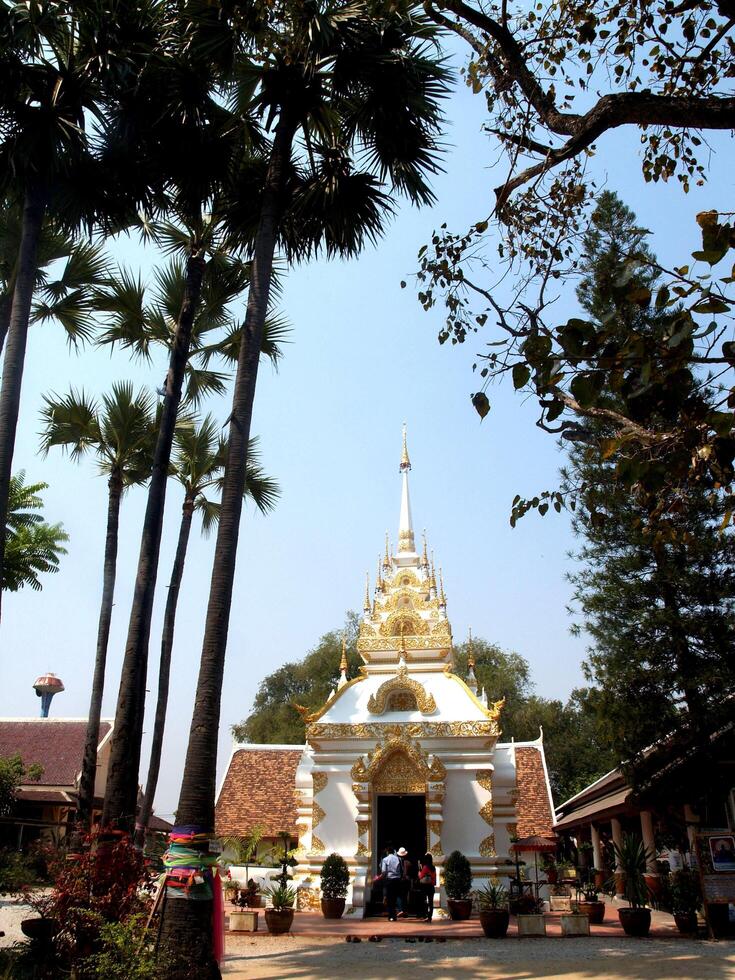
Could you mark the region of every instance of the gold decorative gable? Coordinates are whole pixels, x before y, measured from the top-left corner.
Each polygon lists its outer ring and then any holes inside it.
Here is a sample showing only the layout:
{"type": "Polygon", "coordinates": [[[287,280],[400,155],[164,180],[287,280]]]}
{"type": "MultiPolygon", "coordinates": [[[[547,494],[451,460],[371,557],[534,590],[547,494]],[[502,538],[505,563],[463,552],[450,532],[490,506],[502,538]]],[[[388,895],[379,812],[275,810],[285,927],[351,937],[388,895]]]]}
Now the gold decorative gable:
{"type": "Polygon", "coordinates": [[[383,741],[377,745],[374,751],[368,754],[367,765],[361,756],[356,761],[351,770],[352,779],[357,783],[374,782],[390,758],[396,754],[404,755],[411,765],[415,783],[419,779],[425,792],[426,783],[444,781],[446,774],[446,769],[439,759],[423,750],[418,742],[413,739],[399,726],[389,728],[383,741]]]}
{"type": "Polygon", "coordinates": [[[383,683],[375,694],[370,696],[368,703],[368,710],[371,714],[378,715],[383,714],[388,707],[391,697],[399,693],[409,693],[414,695],[418,710],[423,714],[433,714],[436,710],[436,704],[432,695],[428,693],[422,684],[407,676],[406,667],[401,667],[396,676],[383,683]]]}
{"type": "Polygon", "coordinates": [[[429,631],[428,624],[417,614],[402,608],[392,613],[380,626],[380,635],[398,637],[403,635],[410,636],[426,635],[429,631]]]}
{"type": "Polygon", "coordinates": [[[426,782],[414,761],[401,751],[397,751],[390,756],[377,774],[373,784],[374,790],[379,793],[424,793],[426,789],[426,782]]]}

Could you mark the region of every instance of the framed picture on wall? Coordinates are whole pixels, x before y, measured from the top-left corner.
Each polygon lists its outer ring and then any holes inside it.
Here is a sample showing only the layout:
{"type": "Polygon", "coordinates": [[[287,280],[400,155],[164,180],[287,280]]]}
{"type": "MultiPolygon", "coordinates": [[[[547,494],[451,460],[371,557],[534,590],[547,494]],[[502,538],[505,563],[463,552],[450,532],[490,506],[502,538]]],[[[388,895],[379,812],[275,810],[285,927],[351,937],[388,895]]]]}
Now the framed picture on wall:
{"type": "Polygon", "coordinates": [[[721,836],[711,836],[708,840],[713,871],[735,871],[735,836],[729,835],[723,835],[721,836]]]}

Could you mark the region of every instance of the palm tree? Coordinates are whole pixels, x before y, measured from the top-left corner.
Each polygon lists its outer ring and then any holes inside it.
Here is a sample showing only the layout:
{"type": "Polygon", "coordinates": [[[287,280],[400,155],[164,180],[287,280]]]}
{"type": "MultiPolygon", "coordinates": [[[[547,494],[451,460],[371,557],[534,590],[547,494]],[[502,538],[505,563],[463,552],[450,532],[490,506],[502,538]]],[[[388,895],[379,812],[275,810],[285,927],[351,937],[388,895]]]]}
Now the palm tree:
{"type": "MultiPolygon", "coordinates": [[[[37,279],[44,222],[48,214],[74,230],[84,224],[91,229],[101,217],[104,170],[96,170],[96,158],[88,134],[88,121],[102,119],[104,102],[114,97],[114,89],[128,85],[147,54],[143,29],[157,3],[103,3],[66,5],[41,1],[30,5],[21,1],[0,7],[0,65],[3,77],[3,116],[0,134],[0,197],[16,206],[21,214],[18,253],[12,272],[13,287],[0,388],[0,578],[4,559],[6,516],[29,322],[37,279]]],[[[108,208],[128,197],[118,181],[115,195],[108,195],[108,208]]]]}
{"type": "Polygon", "coordinates": [[[37,591],[42,589],[38,575],[58,572],[59,556],[68,553],[62,543],[68,541],[68,535],[61,524],[49,525],[38,512],[44,505],[39,493],[48,487],[47,483],[25,484],[25,471],[20,471],[11,478],[7,520],[6,557],[2,590],[17,591],[27,585],[37,591]]]}
{"type": "MultiPolygon", "coordinates": [[[[291,258],[305,257],[323,249],[328,254],[354,255],[379,236],[391,207],[390,197],[380,189],[381,180],[419,205],[432,199],[425,175],[438,168],[436,137],[441,118],[439,104],[446,91],[448,73],[427,47],[435,33],[420,13],[407,8],[376,11],[367,3],[326,2],[278,9],[282,20],[269,24],[260,45],[262,63],[243,66],[242,76],[258,83],[255,100],[270,121],[277,118],[257,218],[249,295],[234,391],[219,524],[197,689],[176,821],[211,834],[214,826],[215,776],[220,703],[247,454],[263,326],[268,308],[274,252],[279,240],[291,258]],[[302,164],[292,161],[299,130],[303,138],[302,164]],[[355,173],[356,161],[365,168],[355,173]]],[[[171,902],[163,912],[163,940],[190,953],[190,976],[217,976],[206,912],[192,907],[205,903],[171,902]]],[[[233,223],[252,218],[247,201],[242,212],[234,205],[229,212],[233,223]]]]}
{"type": "Polygon", "coordinates": [[[81,392],[72,391],[64,396],[46,396],[41,416],[43,422],[42,449],[46,454],[52,446],[59,446],[77,462],[90,451],[96,455],[100,471],[108,477],[108,508],[104,556],[102,592],[92,687],[77,810],[79,825],[89,827],[93,804],[97,749],[108,645],[116,577],[119,517],[122,498],[126,488],[144,483],[150,477],[152,448],[155,435],[155,404],[151,396],[143,390],[134,395],[132,383],[124,382],[113,385],[111,393],[103,395],[100,404],[81,392]]]}
{"type": "MultiPolygon", "coordinates": [[[[208,535],[216,524],[219,516],[219,504],[205,495],[210,491],[219,487],[224,464],[226,444],[220,433],[220,427],[212,415],[207,415],[198,427],[194,425],[178,431],[175,440],[175,451],[173,459],[173,476],[183,485],[184,497],[177,546],[169,584],[164,617],[159,668],[157,704],[146,787],[136,825],[136,843],[142,847],[151,813],[157,785],[167,709],[170,670],[177,606],[194,511],[201,515],[203,534],[208,535]]],[[[249,458],[245,484],[245,493],[264,515],[273,508],[279,495],[277,483],[265,475],[258,463],[257,440],[253,439],[249,448],[249,458]]]]}

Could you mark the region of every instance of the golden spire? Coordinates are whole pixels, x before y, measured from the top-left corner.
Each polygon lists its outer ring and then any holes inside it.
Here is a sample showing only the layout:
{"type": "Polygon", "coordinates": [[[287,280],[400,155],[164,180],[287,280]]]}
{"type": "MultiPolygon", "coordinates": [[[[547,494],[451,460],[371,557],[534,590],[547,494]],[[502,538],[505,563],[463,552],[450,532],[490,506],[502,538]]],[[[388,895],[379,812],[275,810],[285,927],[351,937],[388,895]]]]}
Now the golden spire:
{"type": "Polygon", "coordinates": [[[423,543],[422,564],[424,568],[428,569],[429,565],[427,551],[427,544],[426,533],[425,528],[422,533],[423,539],[423,543]]]}
{"type": "Polygon", "coordinates": [[[404,421],[402,433],[403,436],[401,462],[399,468],[401,472],[412,469],[407,448],[406,425],[404,421]]]}
{"type": "Polygon", "coordinates": [[[430,567],[430,589],[436,592],[436,581],[435,572],[433,551],[432,551],[430,567]]]}
{"type": "Polygon", "coordinates": [[[376,583],[376,591],[383,591],[383,582],[381,574],[381,558],[379,555],[378,560],[377,572],[376,583]]]}
{"type": "Polygon", "coordinates": [[[444,591],[442,573],[442,569],[440,568],[439,572],[440,590],[439,595],[439,599],[440,605],[446,605],[446,599],[444,591]]]}
{"type": "Polygon", "coordinates": [[[386,569],[391,569],[391,563],[389,539],[388,531],[386,532],[385,541],[385,555],[383,559],[383,567],[386,569]]]}
{"type": "Polygon", "coordinates": [[[468,668],[473,671],[476,665],[472,641],[472,635],[471,628],[469,628],[468,633],[468,668]]]}
{"type": "Polygon", "coordinates": [[[366,588],[364,602],[364,612],[369,614],[370,608],[369,580],[369,572],[366,572],[366,588]]]}
{"type": "Polygon", "coordinates": [[[346,650],[346,640],[343,632],[342,639],[342,654],[340,662],[340,672],[346,672],[348,667],[347,655],[346,650]]]}

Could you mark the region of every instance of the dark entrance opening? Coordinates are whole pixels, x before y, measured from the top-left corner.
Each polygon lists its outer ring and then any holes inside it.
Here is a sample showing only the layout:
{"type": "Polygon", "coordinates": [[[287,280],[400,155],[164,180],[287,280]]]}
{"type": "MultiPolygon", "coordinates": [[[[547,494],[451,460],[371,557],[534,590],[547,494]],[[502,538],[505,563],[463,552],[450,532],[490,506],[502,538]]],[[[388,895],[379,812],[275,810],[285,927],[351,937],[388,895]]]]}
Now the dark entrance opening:
{"type": "MultiPolygon", "coordinates": [[[[405,847],[409,855],[408,859],[415,867],[426,851],[426,798],[424,794],[392,795],[378,795],[376,799],[376,820],[374,860],[375,864],[375,873],[379,873],[380,863],[385,849],[390,843],[396,849],[405,847]]],[[[374,892],[367,914],[381,914],[383,910],[381,900],[382,888],[376,888],[374,892]]]]}

